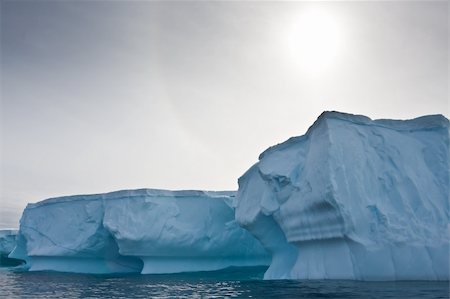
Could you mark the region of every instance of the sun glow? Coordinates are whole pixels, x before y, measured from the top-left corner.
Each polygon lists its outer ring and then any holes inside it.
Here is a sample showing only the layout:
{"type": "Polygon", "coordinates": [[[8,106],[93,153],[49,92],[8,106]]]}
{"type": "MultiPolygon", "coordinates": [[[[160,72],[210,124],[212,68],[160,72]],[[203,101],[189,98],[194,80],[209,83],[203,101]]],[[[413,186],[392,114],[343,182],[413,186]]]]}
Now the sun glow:
{"type": "Polygon", "coordinates": [[[336,62],[342,49],[342,34],[340,24],[335,16],[328,12],[320,9],[309,9],[304,11],[295,17],[290,26],[288,34],[286,38],[290,61],[295,63],[295,66],[310,74],[320,74],[336,62]]]}

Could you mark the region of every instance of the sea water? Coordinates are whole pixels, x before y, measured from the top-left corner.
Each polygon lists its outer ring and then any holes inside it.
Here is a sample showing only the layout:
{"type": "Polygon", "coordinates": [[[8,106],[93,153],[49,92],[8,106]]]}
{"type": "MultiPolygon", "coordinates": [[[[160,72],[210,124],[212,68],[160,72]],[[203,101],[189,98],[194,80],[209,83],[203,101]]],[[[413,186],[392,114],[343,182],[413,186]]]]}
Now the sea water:
{"type": "Polygon", "coordinates": [[[331,280],[314,280],[310,281],[288,280],[262,280],[265,267],[254,267],[252,268],[227,269],[221,271],[177,274],[167,275],[94,275],[48,272],[23,272],[6,268],[0,268],[0,298],[151,298],[359,298],[449,298],[449,282],[404,281],[398,282],[370,282],[331,280]]]}

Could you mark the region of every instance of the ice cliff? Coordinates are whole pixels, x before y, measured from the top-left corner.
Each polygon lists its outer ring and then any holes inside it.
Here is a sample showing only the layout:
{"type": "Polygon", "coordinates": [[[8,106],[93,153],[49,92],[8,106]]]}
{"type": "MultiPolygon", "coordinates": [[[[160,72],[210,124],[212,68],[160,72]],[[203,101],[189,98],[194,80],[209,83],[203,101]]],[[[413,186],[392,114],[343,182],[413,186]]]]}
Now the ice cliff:
{"type": "Polygon", "coordinates": [[[14,229],[1,229],[0,232],[0,266],[4,266],[7,267],[12,266],[16,266],[22,264],[23,262],[24,261],[20,260],[8,258],[8,256],[14,248],[16,245],[16,238],[18,231],[14,229]]]}
{"type": "Polygon", "coordinates": [[[234,192],[174,191],[144,189],[140,190],[123,191],[94,195],[73,196],[50,199],[27,206],[22,215],[17,245],[10,257],[25,260],[30,271],[46,270],[87,273],[118,273],[129,272],[152,273],[167,273],[215,270],[233,266],[243,266],[266,265],[270,264],[270,257],[261,245],[251,234],[236,223],[231,203],[234,197],[234,192]]]}
{"type": "Polygon", "coordinates": [[[236,220],[254,235],[272,255],[272,262],[265,275],[265,279],[346,279],[369,280],[449,280],[449,121],[441,115],[432,115],[404,121],[392,120],[372,120],[366,117],[335,112],[324,112],[303,136],[295,137],[268,149],[260,155],[259,162],[252,166],[239,180],[239,189],[236,199],[236,220]]]}
{"type": "Polygon", "coordinates": [[[16,244],[16,236],[18,231],[13,229],[1,229],[0,232],[0,254],[5,255],[9,254],[12,251],[16,244]]]}

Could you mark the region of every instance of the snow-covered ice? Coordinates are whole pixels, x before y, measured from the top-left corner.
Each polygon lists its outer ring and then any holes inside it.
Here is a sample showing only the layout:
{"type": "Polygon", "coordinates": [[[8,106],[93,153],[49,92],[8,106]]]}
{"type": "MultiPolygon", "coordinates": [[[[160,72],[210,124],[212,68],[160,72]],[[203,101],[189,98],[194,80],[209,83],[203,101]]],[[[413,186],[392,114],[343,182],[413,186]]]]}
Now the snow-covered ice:
{"type": "Polygon", "coordinates": [[[234,219],[234,209],[230,206],[236,193],[232,192],[177,191],[142,189],[115,192],[103,194],[74,196],[49,199],[35,204],[29,204],[22,215],[17,245],[10,257],[26,260],[30,271],[46,270],[87,273],[121,273],[125,272],[158,273],[217,270],[231,266],[245,266],[266,265],[270,264],[270,256],[256,239],[247,231],[239,226],[234,219]]]}
{"type": "Polygon", "coordinates": [[[404,121],[392,120],[372,120],[366,117],[335,112],[324,112],[303,136],[295,137],[268,149],[260,155],[259,162],[252,166],[239,180],[239,189],[236,199],[236,220],[254,235],[272,255],[272,262],[265,275],[265,279],[346,279],[369,280],[449,280],[449,121],[443,115],[432,115],[404,121]]]}

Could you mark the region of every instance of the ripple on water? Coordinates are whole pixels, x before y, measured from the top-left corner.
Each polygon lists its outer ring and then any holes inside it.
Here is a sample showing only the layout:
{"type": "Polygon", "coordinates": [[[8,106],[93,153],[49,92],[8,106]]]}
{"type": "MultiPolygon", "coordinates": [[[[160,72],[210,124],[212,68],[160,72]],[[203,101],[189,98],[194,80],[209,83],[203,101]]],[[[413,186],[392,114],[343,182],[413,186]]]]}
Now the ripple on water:
{"type": "Polygon", "coordinates": [[[247,269],[230,269],[212,272],[189,273],[169,275],[93,275],[45,272],[14,272],[4,268],[0,270],[0,298],[146,298],[312,298],[423,298],[427,299],[448,298],[449,290],[449,282],[365,282],[332,280],[310,281],[279,280],[265,281],[261,280],[265,267],[255,267],[247,269]]]}

